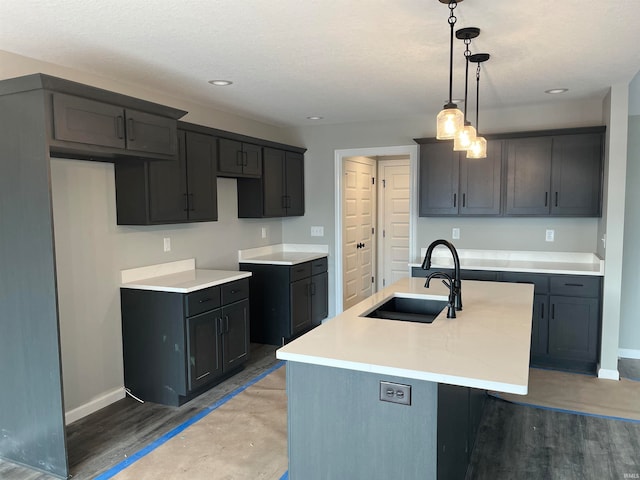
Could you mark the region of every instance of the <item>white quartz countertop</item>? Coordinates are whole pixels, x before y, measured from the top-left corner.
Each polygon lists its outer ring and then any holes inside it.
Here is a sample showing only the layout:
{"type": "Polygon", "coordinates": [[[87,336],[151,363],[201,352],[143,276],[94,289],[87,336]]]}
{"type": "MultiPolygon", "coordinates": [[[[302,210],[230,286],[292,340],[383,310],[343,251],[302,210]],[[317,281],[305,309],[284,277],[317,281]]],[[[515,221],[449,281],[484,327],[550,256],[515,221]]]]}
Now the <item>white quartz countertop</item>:
{"type": "Polygon", "coordinates": [[[328,245],[287,244],[274,245],[238,251],[238,259],[239,263],[265,264],[282,265],[293,265],[306,262],[325,257],[328,255],[328,245]]]}
{"type": "Polygon", "coordinates": [[[194,259],[186,260],[126,270],[121,271],[121,288],[125,288],[182,293],[187,293],[245,278],[252,276],[251,272],[204,269],[196,269],[194,259]]]}
{"type": "MultiPolygon", "coordinates": [[[[461,269],[523,272],[536,273],[604,276],[604,261],[592,253],[557,252],[521,251],[475,250],[457,249],[461,269]]],[[[431,268],[454,268],[453,260],[447,248],[437,247],[432,256],[431,268]]],[[[421,267],[427,248],[423,248],[419,259],[409,265],[409,267],[421,267]]]]}
{"type": "Polygon", "coordinates": [[[405,278],[389,286],[281,348],[275,353],[278,359],[383,374],[525,395],[528,387],[530,342],[533,302],[533,285],[491,282],[462,281],[463,311],[458,311],[455,319],[446,319],[446,309],[430,324],[363,317],[392,296],[445,299],[449,290],[438,281],[432,281],[430,289],[424,289],[424,278],[405,278]]]}

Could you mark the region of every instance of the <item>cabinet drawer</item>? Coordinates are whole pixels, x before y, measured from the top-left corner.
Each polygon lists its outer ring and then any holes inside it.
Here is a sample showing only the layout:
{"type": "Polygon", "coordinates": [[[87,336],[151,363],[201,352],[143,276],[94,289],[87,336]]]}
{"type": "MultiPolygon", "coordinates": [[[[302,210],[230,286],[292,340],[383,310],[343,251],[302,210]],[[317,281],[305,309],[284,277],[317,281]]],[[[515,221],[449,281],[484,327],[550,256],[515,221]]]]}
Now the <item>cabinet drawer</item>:
{"type": "Polygon", "coordinates": [[[597,298],[600,294],[600,277],[579,276],[555,275],[550,277],[550,283],[551,293],[554,295],[560,295],[586,297],[592,297],[597,298]]]}
{"type": "Polygon", "coordinates": [[[185,316],[189,317],[218,307],[221,305],[220,300],[220,286],[214,286],[190,293],[185,296],[185,316]]]}
{"type": "Polygon", "coordinates": [[[500,281],[512,283],[529,283],[534,285],[534,294],[545,294],[549,292],[549,279],[548,275],[522,272],[502,272],[500,276],[500,281]]]}
{"type": "Polygon", "coordinates": [[[293,265],[290,269],[290,282],[294,282],[301,279],[309,277],[311,274],[311,262],[306,262],[301,264],[293,265]]]}
{"type": "Polygon", "coordinates": [[[221,305],[227,305],[235,302],[249,297],[249,282],[248,278],[244,278],[239,280],[228,283],[221,286],[221,305]]]}
{"type": "Polygon", "coordinates": [[[314,275],[328,271],[327,270],[327,257],[322,258],[311,261],[311,275],[314,275]]]}

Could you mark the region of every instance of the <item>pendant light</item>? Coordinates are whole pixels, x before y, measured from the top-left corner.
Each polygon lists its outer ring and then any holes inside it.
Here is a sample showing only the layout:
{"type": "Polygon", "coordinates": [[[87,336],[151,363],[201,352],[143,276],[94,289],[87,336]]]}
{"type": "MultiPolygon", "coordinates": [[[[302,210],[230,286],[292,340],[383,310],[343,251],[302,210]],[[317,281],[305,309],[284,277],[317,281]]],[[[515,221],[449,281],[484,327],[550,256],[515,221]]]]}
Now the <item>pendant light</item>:
{"type": "MultiPolygon", "coordinates": [[[[480,53],[469,56],[469,61],[477,63],[476,76],[477,91],[476,94],[476,130],[479,131],[479,88],[481,64],[489,59],[490,55],[486,53],[480,53]]],[[[485,138],[477,135],[475,140],[472,143],[467,152],[466,158],[486,158],[487,154],[487,143],[485,138]]]]}
{"type": "Polygon", "coordinates": [[[456,38],[463,39],[465,46],[464,57],[465,55],[465,93],[464,100],[465,104],[464,109],[464,125],[455,136],[453,150],[456,151],[465,151],[469,148],[476,137],[476,130],[468,120],[467,114],[468,96],[468,82],[469,60],[471,54],[469,47],[472,38],[476,38],[480,33],[480,29],[475,27],[467,27],[456,31],[456,38]]]}
{"type": "Polygon", "coordinates": [[[454,9],[461,0],[438,0],[442,3],[447,3],[450,10],[450,15],[448,21],[450,28],[450,52],[449,75],[449,97],[448,102],[439,113],[437,117],[437,129],[436,138],[440,140],[450,140],[454,138],[458,130],[464,126],[464,117],[462,112],[458,109],[456,104],[452,102],[453,64],[453,52],[454,26],[457,20],[454,14],[454,9]]]}

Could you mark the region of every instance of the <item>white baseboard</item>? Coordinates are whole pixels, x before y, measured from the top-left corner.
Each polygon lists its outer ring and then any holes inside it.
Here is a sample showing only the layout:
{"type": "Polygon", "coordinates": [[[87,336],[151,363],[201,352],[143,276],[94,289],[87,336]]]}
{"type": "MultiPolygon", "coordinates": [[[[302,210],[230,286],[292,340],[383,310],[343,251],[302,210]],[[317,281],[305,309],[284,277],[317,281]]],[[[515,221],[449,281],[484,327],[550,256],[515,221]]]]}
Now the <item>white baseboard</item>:
{"type": "Polygon", "coordinates": [[[620,348],[619,351],[619,355],[618,353],[619,358],[640,359],[640,350],[632,349],[626,349],[620,348]]]}
{"type": "Polygon", "coordinates": [[[101,409],[125,397],[124,387],[119,387],[96,398],[87,403],[65,413],[65,422],[67,425],[101,409]]]}
{"type": "Polygon", "coordinates": [[[598,369],[598,378],[604,379],[615,380],[620,380],[620,378],[618,370],[599,368],[598,369]]]}

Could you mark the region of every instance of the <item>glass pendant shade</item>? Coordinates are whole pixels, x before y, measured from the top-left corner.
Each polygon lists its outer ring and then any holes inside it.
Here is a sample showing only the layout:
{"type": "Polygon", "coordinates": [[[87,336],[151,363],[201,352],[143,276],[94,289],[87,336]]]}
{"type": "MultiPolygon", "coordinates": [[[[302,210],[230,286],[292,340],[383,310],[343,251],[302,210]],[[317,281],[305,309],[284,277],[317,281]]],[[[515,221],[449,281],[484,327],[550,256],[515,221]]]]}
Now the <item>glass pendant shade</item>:
{"type": "Polygon", "coordinates": [[[437,115],[437,129],[436,138],[439,140],[450,140],[454,139],[459,130],[463,128],[464,124],[464,116],[462,111],[457,108],[454,103],[454,107],[446,107],[437,115]]]}
{"type": "Polygon", "coordinates": [[[477,136],[471,144],[471,146],[467,149],[467,153],[466,158],[473,158],[475,159],[486,158],[487,154],[487,143],[485,137],[477,136]]]}
{"type": "Polygon", "coordinates": [[[476,130],[469,122],[465,122],[465,124],[463,128],[459,130],[454,139],[453,151],[464,151],[469,149],[473,142],[476,138],[476,130]]]}

